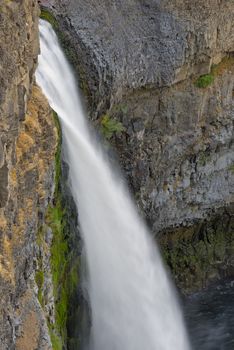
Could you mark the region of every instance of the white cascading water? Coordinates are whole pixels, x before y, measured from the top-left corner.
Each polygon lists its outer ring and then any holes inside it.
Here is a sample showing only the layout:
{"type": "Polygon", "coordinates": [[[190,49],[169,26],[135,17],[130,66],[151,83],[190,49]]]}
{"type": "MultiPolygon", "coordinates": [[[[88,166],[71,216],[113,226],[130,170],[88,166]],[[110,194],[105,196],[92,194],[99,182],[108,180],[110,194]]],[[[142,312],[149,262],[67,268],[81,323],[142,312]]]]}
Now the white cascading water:
{"type": "Polygon", "coordinates": [[[118,172],[111,168],[99,145],[90,134],[72,72],[65,58],[50,24],[40,20],[40,39],[41,51],[36,77],[37,82],[48,99],[51,106],[57,113],[60,119],[70,171],[70,179],[72,192],[78,208],[80,224],[86,249],[89,276],[88,289],[92,313],[92,321],[90,345],[91,350],[190,350],[181,312],[176,299],[173,287],[169,281],[161,260],[160,254],[143,221],[138,215],[129,193],[118,172]]]}

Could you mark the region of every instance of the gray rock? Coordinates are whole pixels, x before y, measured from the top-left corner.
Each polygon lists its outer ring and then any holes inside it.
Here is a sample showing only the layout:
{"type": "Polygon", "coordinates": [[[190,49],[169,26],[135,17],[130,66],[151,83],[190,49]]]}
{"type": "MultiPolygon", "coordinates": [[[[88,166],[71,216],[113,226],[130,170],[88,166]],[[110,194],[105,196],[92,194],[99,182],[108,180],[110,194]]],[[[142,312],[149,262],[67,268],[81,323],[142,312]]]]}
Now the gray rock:
{"type": "Polygon", "coordinates": [[[214,215],[217,223],[217,215],[227,208],[232,212],[234,199],[234,135],[233,130],[234,108],[233,94],[234,80],[233,58],[234,46],[234,1],[204,0],[188,1],[184,0],[156,1],[118,0],[110,2],[106,0],[89,1],[85,0],[41,1],[52,10],[59,22],[64,33],[68,35],[79,60],[78,71],[89,87],[91,97],[89,107],[93,120],[102,114],[106,113],[122,122],[126,130],[121,136],[113,137],[111,141],[117,152],[125,175],[138,203],[154,234],[158,236],[176,231],[177,227],[190,227],[211,219],[214,215]],[[204,89],[196,87],[195,81],[200,75],[213,74],[214,82],[204,89]]]}

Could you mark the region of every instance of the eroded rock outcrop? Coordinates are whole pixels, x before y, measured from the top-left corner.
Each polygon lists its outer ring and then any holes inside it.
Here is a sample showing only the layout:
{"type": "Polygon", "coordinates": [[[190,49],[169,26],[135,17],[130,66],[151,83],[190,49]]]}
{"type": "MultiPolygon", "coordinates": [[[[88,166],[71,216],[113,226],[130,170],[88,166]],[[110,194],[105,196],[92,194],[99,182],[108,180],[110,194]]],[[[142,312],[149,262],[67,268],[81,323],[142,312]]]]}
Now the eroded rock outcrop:
{"type": "Polygon", "coordinates": [[[106,95],[116,100],[117,95],[121,97],[124,91],[148,87],[160,87],[169,86],[176,82],[183,80],[194,74],[205,74],[209,72],[211,65],[219,63],[226,53],[234,51],[233,36],[233,1],[210,1],[198,0],[192,3],[188,1],[146,1],[142,2],[136,1],[115,1],[111,2],[103,0],[95,1],[78,0],[80,1],[41,0],[41,3],[50,7],[56,13],[64,18],[63,26],[72,33],[72,39],[75,44],[87,74],[92,92],[98,93],[97,100],[106,99],[106,95]]]}
{"type": "Polygon", "coordinates": [[[117,151],[129,182],[141,208],[154,233],[160,237],[167,260],[171,266],[174,274],[184,276],[176,280],[182,289],[189,291],[194,286],[198,289],[210,280],[218,278],[222,275],[221,270],[233,274],[233,238],[232,231],[224,229],[222,235],[230,237],[228,253],[222,246],[225,252],[221,257],[216,255],[215,242],[208,239],[209,252],[212,256],[212,264],[208,266],[199,262],[199,253],[195,262],[193,253],[183,250],[183,242],[191,247],[198,240],[206,247],[204,227],[213,227],[219,221],[225,225],[226,216],[220,213],[226,212],[233,221],[234,182],[233,129],[234,110],[233,96],[234,72],[233,68],[234,36],[234,6],[232,1],[210,1],[198,0],[193,2],[184,0],[162,1],[82,1],[41,0],[42,5],[50,8],[55,15],[64,34],[70,41],[67,46],[74,48],[76,58],[71,57],[81,74],[82,80],[86,80],[86,90],[93,120],[105,113],[111,118],[122,122],[125,131],[111,137],[117,151]],[[177,252],[179,264],[171,264],[175,236],[180,240],[181,250],[177,252]],[[186,279],[183,273],[185,268],[190,277],[186,279]],[[177,236],[179,227],[185,233],[177,236]],[[186,229],[192,229],[193,234],[186,234],[186,229]]]}
{"type": "Polygon", "coordinates": [[[53,194],[54,170],[54,161],[57,144],[57,133],[49,106],[41,91],[33,82],[39,49],[38,32],[38,20],[39,12],[37,0],[26,0],[22,1],[5,1],[0,3],[0,140],[0,282],[0,350],[17,349],[15,350],[52,349],[45,317],[37,297],[37,286],[35,282],[35,272],[37,268],[37,246],[36,242],[38,228],[43,220],[46,208],[53,194]]]}

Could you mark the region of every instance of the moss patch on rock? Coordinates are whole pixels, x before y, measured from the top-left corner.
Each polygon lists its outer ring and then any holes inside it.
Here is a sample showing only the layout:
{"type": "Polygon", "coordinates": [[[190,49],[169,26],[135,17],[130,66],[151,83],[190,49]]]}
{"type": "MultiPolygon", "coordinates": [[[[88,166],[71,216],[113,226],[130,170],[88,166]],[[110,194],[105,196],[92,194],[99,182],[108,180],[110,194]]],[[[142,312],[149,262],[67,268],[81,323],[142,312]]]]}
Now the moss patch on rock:
{"type": "Polygon", "coordinates": [[[66,343],[67,334],[66,330],[67,314],[68,300],[68,296],[66,288],[66,274],[68,259],[68,245],[66,237],[64,237],[64,227],[65,223],[63,219],[64,214],[63,209],[61,205],[61,201],[59,197],[57,197],[54,206],[49,207],[47,214],[46,221],[47,225],[52,229],[53,235],[53,239],[51,249],[51,269],[52,273],[54,294],[55,302],[55,324],[52,330],[50,331],[61,336],[62,344],[66,343]]]}
{"type": "Polygon", "coordinates": [[[201,75],[196,81],[195,84],[198,88],[205,88],[212,84],[214,80],[214,76],[211,74],[201,75]]]}
{"type": "Polygon", "coordinates": [[[63,349],[60,337],[56,334],[55,333],[52,327],[49,324],[49,329],[50,337],[53,349],[54,350],[63,350],[63,349]]]}
{"type": "Polygon", "coordinates": [[[185,293],[189,293],[207,287],[208,284],[220,278],[226,277],[234,273],[234,263],[233,259],[234,253],[234,216],[225,209],[224,209],[211,220],[206,220],[202,223],[198,223],[191,227],[183,227],[175,229],[169,232],[162,233],[159,240],[162,250],[163,257],[170,268],[175,280],[177,286],[185,293]]]}
{"type": "Polygon", "coordinates": [[[42,270],[40,270],[36,272],[35,279],[36,283],[38,287],[38,299],[40,303],[43,306],[44,305],[43,294],[42,288],[44,283],[44,271],[42,270]]]}
{"type": "Polygon", "coordinates": [[[47,10],[43,8],[41,8],[40,18],[44,20],[45,20],[51,24],[55,31],[58,27],[58,23],[54,16],[47,10]]]}
{"type": "Polygon", "coordinates": [[[52,345],[54,350],[61,350],[67,347],[68,338],[67,327],[69,308],[69,302],[78,288],[79,280],[80,256],[74,258],[74,249],[70,243],[68,217],[66,211],[66,205],[62,199],[61,186],[61,150],[62,136],[58,118],[55,112],[53,114],[58,133],[58,140],[57,151],[55,157],[55,168],[54,183],[55,181],[54,197],[46,212],[45,219],[43,224],[38,231],[36,242],[39,249],[38,259],[37,263],[38,267],[35,276],[35,281],[38,287],[38,299],[42,307],[45,308],[47,301],[44,292],[45,275],[48,272],[43,270],[49,265],[45,263],[45,255],[50,255],[50,267],[52,279],[54,299],[54,320],[48,317],[47,322],[50,334],[52,345]],[[52,233],[50,242],[45,238],[48,231],[52,233]]]}
{"type": "Polygon", "coordinates": [[[234,66],[234,57],[233,55],[229,55],[229,56],[223,58],[221,62],[219,64],[215,65],[212,66],[211,69],[210,73],[205,75],[200,76],[195,82],[195,86],[196,86],[199,88],[206,88],[211,85],[214,81],[216,76],[222,75],[224,72],[225,71],[234,66]]]}

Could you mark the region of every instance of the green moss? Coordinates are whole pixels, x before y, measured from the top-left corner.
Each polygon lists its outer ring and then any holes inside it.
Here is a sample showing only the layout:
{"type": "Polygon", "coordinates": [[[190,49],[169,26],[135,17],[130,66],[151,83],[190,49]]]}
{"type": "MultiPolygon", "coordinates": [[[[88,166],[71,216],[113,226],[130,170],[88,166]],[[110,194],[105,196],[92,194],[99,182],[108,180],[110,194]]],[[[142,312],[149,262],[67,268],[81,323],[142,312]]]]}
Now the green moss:
{"type": "Polygon", "coordinates": [[[233,164],[229,166],[228,170],[233,174],[234,174],[234,164],[233,164]]]}
{"type": "Polygon", "coordinates": [[[128,106],[124,105],[121,105],[120,107],[123,114],[126,115],[128,112],[128,106]]]}
{"type": "Polygon", "coordinates": [[[37,233],[36,242],[39,247],[41,247],[44,241],[44,231],[43,226],[39,226],[41,227],[39,228],[37,233]]]}
{"type": "MultiPolygon", "coordinates": [[[[53,115],[58,134],[58,143],[55,158],[55,190],[53,204],[48,207],[45,220],[46,225],[50,227],[53,233],[53,239],[51,247],[51,256],[50,261],[52,276],[55,301],[55,325],[48,324],[49,327],[54,350],[62,349],[62,345],[66,343],[66,338],[67,302],[64,283],[64,277],[67,265],[68,245],[64,233],[65,220],[64,219],[64,210],[62,207],[59,184],[61,173],[61,130],[57,114],[53,111],[53,115]]],[[[38,299],[42,306],[44,306],[43,286],[44,282],[44,272],[40,269],[36,274],[35,279],[38,286],[38,299]]],[[[44,236],[45,230],[43,226],[38,230],[37,239],[37,243],[41,248],[45,243],[45,238],[44,236]]],[[[39,268],[42,269],[42,263],[39,257],[39,268]]]]}
{"type": "Polygon", "coordinates": [[[53,232],[53,239],[51,249],[51,266],[53,274],[53,283],[55,288],[58,288],[61,277],[66,267],[66,261],[68,250],[68,246],[63,234],[64,224],[63,216],[64,212],[62,208],[61,202],[58,198],[54,207],[49,207],[47,214],[46,222],[51,228],[53,232]]]}
{"type": "Polygon", "coordinates": [[[62,350],[63,348],[60,337],[55,333],[54,328],[53,330],[50,326],[49,328],[50,333],[50,337],[52,345],[53,350],[62,350]]]}
{"type": "MultiPolygon", "coordinates": [[[[69,305],[69,301],[73,292],[76,291],[79,281],[78,273],[79,265],[79,258],[74,262],[69,254],[69,250],[65,227],[65,213],[62,207],[61,200],[58,196],[55,206],[49,208],[46,220],[48,225],[50,226],[53,232],[53,239],[51,249],[51,266],[53,282],[55,302],[55,324],[50,333],[55,334],[55,339],[58,340],[58,334],[60,337],[60,342],[65,345],[67,341],[67,325],[69,305]]],[[[53,349],[57,349],[55,346],[53,349]]]]}
{"type": "Polygon", "coordinates": [[[58,23],[54,16],[49,11],[44,8],[41,8],[41,12],[40,17],[41,19],[45,20],[51,24],[54,30],[57,30],[58,28],[58,23]]]}
{"type": "Polygon", "coordinates": [[[57,114],[54,110],[53,112],[53,116],[56,128],[57,128],[58,136],[58,144],[56,153],[55,158],[55,199],[58,195],[59,189],[59,182],[61,174],[61,156],[62,138],[62,133],[61,128],[57,114]]]}
{"type": "Polygon", "coordinates": [[[67,271],[68,263],[68,243],[65,234],[64,229],[65,227],[64,210],[62,207],[61,199],[58,194],[54,206],[49,208],[47,213],[46,222],[51,228],[53,232],[53,239],[51,249],[51,266],[53,282],[55,302],[55,321],[56,319],[55,328],[56,332],[61,335],[62,343],[65,344],[67,336],[66,328],[68,308],[68,294],[66,280],[67,271]]]}
{"type": "Polygon", "coordinates": [[[65,333],[67,321],[68,305],[68,292],[66,286],[63,286],[63,287],[60,294],[59,301],[57,304],[56,311],[56,322],[58,326],[63,337],[64,338],[66,338],[66,331],[65,333]]]}
{"type": "Polygon", "coordinates": [[[41,270],[40,270],[36,272],[35,279],[36,283],[38,287],[38,299],[41,305],[44,306],[43,288],[44,282],[44,272],[41,270]]]}
{"type": "Polygon", "coordinates": [[[211,85],[214,81],[215,77],[221,75],[226,71],[229,69],[232,69],[234,65],[234,57],[232,56],[225,56],[220,63],[215,65],[212,65],[211,69],[210,74],[203,75],[198,78],[195,82],[195,85],[199,88],[205,88],[211,85]]]}
{"type": "Polygon", "coordinates": [[[125,130],[125,129],[121,122],[111,118],[108,114],[105,114],[101,119],[101,129],[102,133],[106,139],[110,139],[113,135],[114,133],[119,134],[125,130]]]}
{"type": "Polygon", "coordinates": [[[42,288],[42,287],[44,283],[44,272],[42,271],[37,271],[35,276],[35,280],[39,289],[42,288]]]}
{"type": "Polygon", "coordinates": [[[218,76],[223,74],[224,72],[228,70],[232,70],[234,66],[234,56],[232,55],[226,55],[228,56],[224,57],[220,63],[212,66],[211,70],[211,74],[214,76],[218,76]]]}
{"type": "MultiPolygon", "coordinates": [[[[67,334],[66,329],[67,316],[68,302],[66,286],[65,279],[66,281],[66,273],[68,257],[68,244],[64,228],[66,224],[65,219],[65,212],[62,203],[60,191],[61,161],[61,146],[62,140],[61,129],[57,115],[54,111],[53,115],[58,134],[58,143],[55,158],[55,189],[53,203],[48,207],[45,220],[46,225],[50,227],[53,233],[53,238],[50,251],[51,252],[50,263],[51,268],[54,294],[55,304],[55,325],[47,324],[50,330],[51,340],[54,350],[61,350],[66,343],[67,334]]],[[[44,232],[43,228],[39,230],[37,240],[40,245],[44,244],[44,232]]],[[[39,284],[43,285],[42,276],[40,272],[37,277],[39,284]]],[[[39,289],[38,298],[43,306],[43,296],[39,289]]],[[[47,13],[43,11],[44,18],[47,13]]],[[[48,21],[48,16],[46,18],[48,21]]]]}
{"type": "Polygon", "coordinates": [[[52,336],[53,348],[54,350],[61,349],[61,347],[66,345],[67,341],[67,326],[69,306],[69,300],[71,299],[71,295],[77,288],[79,280],[78,276],[79,260],[73,262],[73,258],[69,249],[69,233],[67,227],[67,215],[62,202],[60,188],[61,166],[61,130],[56,112],[54,113],[55,123],[58,130],[59,140],[55,160],[55,190],[53,204],[49,206],[46,216],[46,223],[51,229],[53,233],[53,238],[51,248],[51,256],[50,260],[52,275],[54,293],[55,303],[55,324],[50,326],[50,332],[52,336]]]}
{"type": "Polygon", "coordinates": [[[203,151],[199,153],[198,158],[198,164],[201,166],[205,166],[211,159],[210,154],[206,153],[208,152],[203,151]]]}
{"type": "Polygon", "coordinates": [[[214,76],[211,74],[201,75],[196,81],[195,84],[198,88],[205,88],[212,84],[214,80],[214,76]]]}
{"type": "Polygon", "coordinates": [[[75,261],[73,263],[69,272],[68,277],[68,288],[71,294],[76,290],[79,283],[79,276],[78,272],[80,268],[80,259],[78,256],[75,261]]]}
{"type": "Polygon", "coordinates": [[[209,281],[219,278],[220,270],[221,265],[225,267],[226,274],[228,274],[229,263],[230,259],[233,255],[234,247],[234,219],[228,215],[225,211],[221,211],[219,215],[211,220],[189,227],[182,227],[170,232],[163,234],[160,239],[160,243],[164,259],[169,266],[175,278],[177,286],[186,292],[197,290],[207,285],[209,281]]]}

